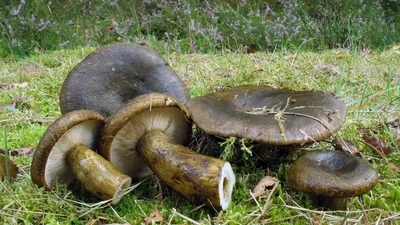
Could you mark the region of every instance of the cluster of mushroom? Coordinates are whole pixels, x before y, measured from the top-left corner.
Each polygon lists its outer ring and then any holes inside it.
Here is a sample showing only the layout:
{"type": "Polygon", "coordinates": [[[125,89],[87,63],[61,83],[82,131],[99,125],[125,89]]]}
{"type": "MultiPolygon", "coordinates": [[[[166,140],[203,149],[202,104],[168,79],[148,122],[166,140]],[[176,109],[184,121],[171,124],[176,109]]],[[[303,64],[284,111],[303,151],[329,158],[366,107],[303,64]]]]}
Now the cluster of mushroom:
{"type": "MultiPolygon", "coordinates": [[[[345,121],[346,109],[343,103],[331,93],[322,91],[296,91],[285,89],[276,89],[263,85],[246,85],[232,88],[222,91],[212,93],[190,100],[188,104],[192,119],[199,127],[207,133],[222,137],[228,137],[232,136],[243,138],[271,146],[279,147],[288,146],[295,146],[327,139],[338,130],[345,121]]],[[[302,156],[291,166],[288,172],[289,181],[293,188],[310,194],[316,197],[317,204],[325,208],[342,210],[346,209],[346,198],[361,195],[372,189],[378,183],[378,174],[370,164],[361,159],[343,152],[326,150],[324,151],[313,151],[302,156]]]]}
{"type": "MultiPolygon", "coordinates": [[[[235,176],[229,162],[196,153],[185,147],[189,140],[192,132],[191,120],[206,133],[220,137],[238,137],[269,145],[282,146],[303,144],[326,139],[336,132],[344,122],[346,111],[345,105],[331,93],[322,91],[296,91],[285,89],[277,89],[264,85],[244,85],[190,99],[186,87],[176,74],[159,55],[143,47],[130,44],[114,44],[98,49],[75,67],[70,73],[63,84],[60,97],[62,117],[55,121],[45,133],[36,150],[32,164],[32,181],[50,190],[55,180],[68,184],[75,178],[83,184],[89,192],[101,199],[112,199],[112,203],[117,203],[123,194],[125,188],[129,187],[131,180],[154,174],[176,191],[193,202],[206,203],[218,208],[226,209],[229,205],[235,180],[235,176]]],[[[319,195],[346,197],[364,193],[377,183],[377,175],[369,165],[346,154],[329,151],[320,151],[303,156],[293,164],[289,171],[289,180],[296,189],[319,195]],[[349,178],[358,185],[356,190],[349,190],[349,186],[338,182],[349,178]],[[369,172],[353,179],[353,174],[365,170],[369,172]],[[316,172],[310,172],[309,168],[315,168],[316,172]],[[322,189],[328,190],[328,194],[324,194],[322,189]],[[324,186],[318,190],[319,183],[324,186]],[[339,160],[333,160],[338,155],[339,160]]]]}
{"type": "Polygon", "coordinates": [[[159,55],[143,47],[131,44],[115,44],[100,48],[88,56],[72,70],[64,82],[60,98],[62,116],[53,123],[44,134],[35,152],[31,168],[32,181],[50,191],[56,181],[68,184],[76,178],[89,192],[100,199],[109,200],[113,203],[118,203],[126,188],[130,186],[132,179],[140,178],[154,173],[173,189],[191,201],[209,204],[217,208],[226,209],[230,202],[235,180],[235,176],[229,162],[196,153],[183,146],[188,143],[192,129],[189,114],[185,104],[189,98],[187,89],[176,74],[159,55]]]}

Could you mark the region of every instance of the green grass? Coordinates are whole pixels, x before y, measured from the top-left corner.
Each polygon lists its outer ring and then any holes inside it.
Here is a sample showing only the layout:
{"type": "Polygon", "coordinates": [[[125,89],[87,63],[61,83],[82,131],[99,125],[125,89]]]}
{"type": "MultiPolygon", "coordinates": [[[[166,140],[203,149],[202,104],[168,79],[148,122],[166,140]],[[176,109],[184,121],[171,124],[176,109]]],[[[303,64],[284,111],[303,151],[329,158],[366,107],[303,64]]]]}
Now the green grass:
{"type": "MultiPolygon", "coordinates": [[[[247,54],[220,53],[211,55],[203,54],[192,54],[188,55],[176,53],[165,55],[168,61],[189,87],[192,97],[199,96],[211,91],[242,84],[268,84],[277,88],[290,88],[300,90],[319,89],[333,92],[344,101],[348,109],[346,122],[340,131],[334,136],[352,141],[362,151],[364,156],[380,174],[380,182],[373,190],[358,198],[351,198],[347,212],[324,211],[312,205],[310,198],[306,195],[290,189],[286,173],[293,159],[308,150],[333,149],[329,143],[323,142],[291,152],[275,152],[271,150],[265,150],[269,154],[266,161],[261,160],[255,153],[251,156],[241,150],[243,146],[228,141],[224,143],[197,130],[191,148],[203,153],[218,156],[225,150],[223,154],[233,165],[238,180],[233,195],[233,202],[226,212],[217,212],[212,209],[203,207],[198,209],[163,185],[163,201],[155,200],[158,193],[156,186],[156,179],[152,177],[122,199],[118,205],[112,207],[107,204],[96,204],[98,200],[88,195],[78,183],[67,187],[59,185],[51,193],[32,184],[29,172],[32,155],[9,157],[20,166],[21,172],[14,183],[0,182],[0,222],[6,224],[52,224],[125,223],[139,224],[157,207],[164,218],[164,224],[186,224],[190,223],[183,215],[203,224],[213,224],[219,221],[223,224],[307,224],[319,222],[323,224],[354,224],[379,223],[396,224],[400,217],[400,174],[393,171],[387,162],[400,165],[399,136],[393,133],[390,127],[382,126],[385,122],[400,116],[400,52],[393,50],[372,53],[353,50],[340,49],[315,53],[311,52],[282,52],[247,54]],[[360,126],[371,128],[376,133],[387,143],[395,149],[394,153],[383,158],[364,144],[360,136],[360,126]],[[269,190],[266,195],[271,198],[252,199],[250,192],[261,178],[266,175],[277,177],[281,181],[275,190],[269,190]]],[[[87,47],[35,55],[17,62],[0,62],[0,126],[7,129],[7,148],[36,147],[48,124],[31,123],[30,118],[60,117],[58,94],[63,81],[70,70],[75,65],[95,48],[87,47]],[[21,87],[22,82],[28,82],[28,87],[21,87]],[[15,110],[5,107],[15,104],[15,110]]],[[[0,135],[0,148],[4,148],[4,131],[0,135]]],[[[248,149],[253,143],[244,142],[248,149]]]]}

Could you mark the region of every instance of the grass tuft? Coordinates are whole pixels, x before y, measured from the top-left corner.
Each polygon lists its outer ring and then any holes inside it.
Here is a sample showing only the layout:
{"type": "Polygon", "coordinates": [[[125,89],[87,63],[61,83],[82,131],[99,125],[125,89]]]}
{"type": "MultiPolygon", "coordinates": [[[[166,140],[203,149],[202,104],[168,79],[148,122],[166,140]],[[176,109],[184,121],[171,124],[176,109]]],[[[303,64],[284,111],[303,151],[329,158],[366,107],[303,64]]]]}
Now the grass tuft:
{"type": "MultiPolygon", "coordinates": [[[[164,219],[163,224],[189,224],[191,220],[201,224],[214,224],[218,223],[233,224],[321,224],[367,224],[377,223],[396,224],[400,219],[400,174],[394,170],[392,164],[400,166],[399,134],[395,130],[400,128],[393,121],[400,116],[400,54],[395,50],[363,52],[359,49],[336,49],[321,52],[293,51],[258,52],[251,54],[244,54],[225,52],[217,54],[181,54],[177,52],[165,55],[169,63],[177,72],[188,86],[192,97],[241,84],[265,84],[278,88],[289,88],[299,90],[324,90],[336,93],[344,102],[348,109],[346,122],[335,137],[352,141],[362,153],[364,159],[370,162],[380,175],[380,182],[373,190],[360,197],[350,198],[348,210],[343,212],[323,211],[313,205],[308,195],[291,189],[287,181],[287,172],[291,162],[304,152],[321,149],[334,149],[328,140],[308,146],[299,146],[295,149],[276,149],[241,140],[229,139],[223,140],[206,135],[201,130],[195,130],[191,148],[201,153],[229,159],[238,179],[233,192],[232,204],[226,212],[216,212],[212,209],[193,205],[162,184],[162,201],[160,198],[156,177],[151,177],[125,196],[118,205],[112,207],[106,203],[98,203],[97,199],[90,196],[77,182],[69,186],[57,185],[51,193],[31,183],[30,166],[32,155],[9,156],[19,167],[21,172],[13,183],[0,182],[0,222],[6,224],[101,224],[124,223],[139,224],[157,208],[164,219]],[[369,148],[360,137],[360,129],[365,129],[379,137],[396,151],[385,157],[369,148]],[[267,175],[278,178],[280,182],[274,189],[268,189],[264,197],[252,198],[250,192],[262,177],[267,175]]],[[[0,126],[7,129],[7,134],[0,132],[0,140],[8,145],[1,148],[15,149],[25,147],[35,148],[49,124],[37,122],[32,118],[59,118],[59,93],[63,81],[72,68],[92,51],[93,47],[82,47],[72,50],[61,50],[33,56],[14,62],[0,62],[0,126]]]]}

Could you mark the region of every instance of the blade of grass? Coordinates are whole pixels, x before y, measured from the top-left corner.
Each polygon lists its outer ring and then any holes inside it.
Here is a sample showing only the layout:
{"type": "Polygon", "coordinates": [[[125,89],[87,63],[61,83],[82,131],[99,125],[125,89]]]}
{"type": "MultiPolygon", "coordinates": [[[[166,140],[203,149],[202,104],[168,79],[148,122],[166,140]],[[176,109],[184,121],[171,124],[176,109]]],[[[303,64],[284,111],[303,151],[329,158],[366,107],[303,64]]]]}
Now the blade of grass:
{"type": "Polygon", "coordinates": [[[11,182],[10,172],[9,163],[9,155],[7,145],[7,130],[8,129],[4,128],[4,139],[5,143],[4,144],[5,160],[6,173],[6,177],[8,182],[11,182]]]}

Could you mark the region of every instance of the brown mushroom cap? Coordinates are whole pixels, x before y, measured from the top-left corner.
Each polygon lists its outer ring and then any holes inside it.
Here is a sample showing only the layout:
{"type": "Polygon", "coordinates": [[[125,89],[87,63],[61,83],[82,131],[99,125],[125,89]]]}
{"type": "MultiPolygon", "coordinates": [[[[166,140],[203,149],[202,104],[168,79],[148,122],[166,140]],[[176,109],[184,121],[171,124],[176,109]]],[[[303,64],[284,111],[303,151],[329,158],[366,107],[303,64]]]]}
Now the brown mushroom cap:
{"type": "Polygon", "coordinates": [[[40,186],[44,186],[48,190],[50,190],[55,179],[63,183],[67,184],[74,180],[74,176],[70,167],[67,163],[67,152],[79,145],[83,145],[92,149],[96,146],[97,138],[104,123],[104,118],[96,112],[87,110],[78,110],[66,114],[59,118],[51,124],[41,139],[33,157],[31,168],[31,176],[34,183],[40,186]]]}
{"type": "Polygon", "coordinates": [[[65,80],[62,87],[60,97],[61,112],[64,114],[73,110],[86,109],[93,110],[106,117],[110,116],[116,109],[135,97],[143,94],[155,92],[166,93],[176,98],[180,101],[185,104],[189,98],[188,90],[182,81],[162,57],[147,48],[132,44],[123,44],[114,44],[99,48],[88,56],[71,71],[65,80]]]}
{"type": "Polygon", "coordinates": [[[194,98],[189,101],[188,105],[191,117],[197,126],[209,134],[224,137],[234,136],[244,138],[265,144],[278,145],[282,145],[303,144],[309,142],[323,140],[329,137],[338,130],[345,120],[346,109],[343,103],[335,97],[332,93],[320,91],[296,91],[285,89],[275,89],[269,86],[263,85],[244,85],[194,98]]]}
{"type": "Polygon", "coordinates": [[[323,151],[316,151],[310,152],[298,158],[289,169],[288,174],[289,181],[294,189],[311,194],[319,196],[337,197],[338,198],[356,196],[362,195],[372,189],[378,183],[378,175],[377,173],[370,164],[359,158],[340,151],[334,151],[327,150],[323,151]]]}
{"type": "Polygon", "coordinates": [[[191,134],[191,124],[188,119],[189,115],[185,106],[181,104],[178,100],[166,94],[153,93],[142,95],[137,97],[118,109],[107,121],[102,132],[99,152],[105,158],[113,163],[123,173],[134,178],[147,176],[152,173],[144,160],[139,155],[136,149],[139,140],[146,132],[157,129],[162,131],[172,138],[173,142],[182,145],[187,143],[191,134]]]}

